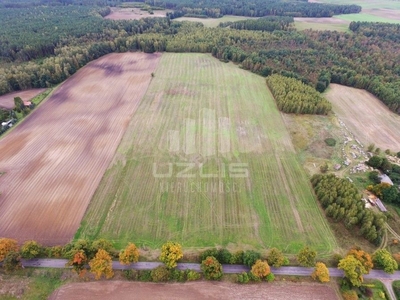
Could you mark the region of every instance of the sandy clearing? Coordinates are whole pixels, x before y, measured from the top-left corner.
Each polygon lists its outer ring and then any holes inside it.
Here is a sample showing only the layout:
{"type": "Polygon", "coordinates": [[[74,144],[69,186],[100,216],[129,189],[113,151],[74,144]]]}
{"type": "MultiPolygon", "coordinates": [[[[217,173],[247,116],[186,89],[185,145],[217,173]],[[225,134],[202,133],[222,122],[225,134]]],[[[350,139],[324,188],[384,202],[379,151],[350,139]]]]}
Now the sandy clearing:
{"type": "Polygon", "coordinates": [[[138,20],[143,18],[154,17],[166,17],[166,11],[154,11],[154,14],[150,14],[149,12],[140,10],[139,8],[111,8],[111,13],[105,17],[105,19],[118,20],[138,20]]]}
{"type": "Polygon", "coordinates": [[[21,91],[14,92],[10,93],[0,96],[0,108],[11,109],[15,108],[14,107],[14,99],[15,97],[19,97],[24,101],[29,101],[33,98],[45,91],[46,89],[42,88],[44,89],[33,89],[21,91]]]}
{"type": "Polygon", "coordinates": [[[326,94],[326,98],[332,103],[334,111],[337,115],[346,125],[353,134],[366,146],[372,143],[383,150],[389,149],[396,152],[400,150],[400,116],[392,112],[379,100],[371,94],[364,90],[342,86],[337,84],[330,84],[330,88],[326,94]]]}
{"type": "Polygon", "coordinates": [[[58,88],[49,99],[27,117],[24,122],[17,127],[0,141],[0,172],[5,172],[0,178],[0,235],[18,239],[20,241],[34,239],[47,245],[62,244],[68,242],[76,232],[88,204],[113,156],[118,145],[133,114],[140,102],[151,80],[151,74],[158,64],[161,54],[127,53],[123,54],[111,54],[92,62],[78,72],[58,88]]]}
{"type": "Polygon", "coordinates": [[[331,24],[347,24],[351,23],[349,21],[335,18],[324,17],[320,18],[309,18],[297,17],[293,19],[298,22],[312,23],[331,24]]]}
{"type": "Polygon", "coordinates": [[[176,283],[161,284],[136,282],[112,281],[102,282],[76,283],[69,284],[62,287],[53,293],[49,298],[51,300],[60,300],[75,299],[77,294],[81,300],[92,299],[116,299],[120,300],[129,299],[163,299],[161,300],[172,299],[246,299],[301,300],[330,300],[339,299],[334,289],[327,285],[312,283],[302,283],[282,282],[242,285],[225,282],[191,282],[182,284],[176,283]]]}

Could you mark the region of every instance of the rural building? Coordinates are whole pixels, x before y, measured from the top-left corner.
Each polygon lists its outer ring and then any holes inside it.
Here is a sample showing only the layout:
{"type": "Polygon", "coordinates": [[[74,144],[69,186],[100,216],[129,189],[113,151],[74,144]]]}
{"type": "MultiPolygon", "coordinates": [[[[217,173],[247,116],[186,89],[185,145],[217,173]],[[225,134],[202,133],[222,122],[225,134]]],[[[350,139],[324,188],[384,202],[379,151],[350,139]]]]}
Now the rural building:
{"type": "Polygon", "coordinates": [[[377,207],[381,210],[379,211],[386,212],[387,212],[387,210],[379,198],[375,198],[377,199],[375,200],[377,207]]]}

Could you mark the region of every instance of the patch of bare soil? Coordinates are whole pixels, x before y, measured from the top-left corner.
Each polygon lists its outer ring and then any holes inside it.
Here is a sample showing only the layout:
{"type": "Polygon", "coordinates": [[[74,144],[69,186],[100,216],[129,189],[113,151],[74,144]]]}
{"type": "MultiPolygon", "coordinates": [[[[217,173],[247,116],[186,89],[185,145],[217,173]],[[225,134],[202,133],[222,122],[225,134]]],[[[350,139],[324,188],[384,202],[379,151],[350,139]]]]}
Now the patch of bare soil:
{"type": "Polygon", "coordinates": [[[383,150],[389,149],[396,152],[400,150],[400,116],[392,112],[378,99],[371,94],[364,90],[344,86],[336,84],[331,84],[329,89],[325,96],[332,104],[333,110],[336,114],[345,124],[351,133],[366,146],[372,143],[383,150]]]}
{"type": "Polygon", "coordinates": [[[74,75],[59,87],[45,103],[35,110],[19,125],[0,141],[0,172],[5,172],[0,178],[0,235],[16,239],[20,242],[33,239],[46,245],[65,244],[72,238],[78,228],[85,211],[104,173],[112,159],[123,135],[151,80],[151,74],[158,64],[161,54],[125,53],[107,55],[89,64],[74,75]]]}
{"type": "Polygon", "coordinates": [[[349,21],[335,18],[324,17],[320,18],[311,18],[297,17],[293,19],[298,22],[314,23],[331,24],[347,24],[351,23],[349,21]]]}
{"type": "Polygon", "coordinates": [[[327,285],[311,283],[297,283],[281,282],[243,285],[225,282],[208,282],[202,281],[198,282],[165,284],[134,282],[112,281],[105,282],[75,283],[63,286],[52,294],[49,299],[52,300],[64,300],[75,299],[78,294],[80,300],[92,299],[114,299],[118,300],[147,299],[158,299],[162,300],[173,299],[256,299],[290,300],[294,299],[299,300],[334,300],[339,299],[334,289],[327,285]]]}
{"type": "Polygon", "coordinates": [[[154,17],[166,17],[166,11],[154,11],[153,14],[148,13],[150,12],[140,10],[139,8],[112,8],[110,14],[105,17],[105,19],[118,20],[138,20],[143,18],[154,17]]]}
{"type": "Polygon", "coordinates": [[[14,104],[14,99],[15,97],[19,97],[24,101],[29,101],[38,95],[46,90],[47,89],[31,89],[29,90],[19,91],[10,93],[0,96],[0,108],[11,109],[13,109],[15,105],[14,104]]]}
{"type": "Polygon", "coordinates": [[[363,9],[362,12],[368,14],[390,19],[396,20],[400,20],[400,10],[382,9],[375,8],[373,9],[363,9]]]}
{"type": "Polygon", "coordinates": [[[0,274],[0,298],[4,297],[3,296],[20,298],[29,287],[30,282],[30,278],[25,278],[16,280],[12,277],[0,274]]]}

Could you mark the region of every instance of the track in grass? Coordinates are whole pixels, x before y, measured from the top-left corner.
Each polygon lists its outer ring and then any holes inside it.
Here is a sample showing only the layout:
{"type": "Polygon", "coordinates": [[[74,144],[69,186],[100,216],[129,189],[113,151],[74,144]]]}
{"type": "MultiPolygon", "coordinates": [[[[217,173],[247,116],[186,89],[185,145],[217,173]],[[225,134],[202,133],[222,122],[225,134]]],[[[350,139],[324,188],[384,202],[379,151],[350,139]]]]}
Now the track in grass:
{"type": "Polygon", "coordinates": [[[93,238],[103,237],[116,241],[117,246],[124,246],[129,240],[152,247],[158,247],[167,240],[179,241],[186,247],[197,247],[233,244],[257,247],[278,247],[288,253],[295,253],[304,245],[308,245],[322,252],[328,252],[336,248],[336,241],[318,207],[307,178],[296,157],[289,135],[263,78],[243,70],[232,64],[224,64],[206,54],[164,54],[150,86],[140,105],[135,113],[115,156],[92,200],[76,237],[93,238]]]}

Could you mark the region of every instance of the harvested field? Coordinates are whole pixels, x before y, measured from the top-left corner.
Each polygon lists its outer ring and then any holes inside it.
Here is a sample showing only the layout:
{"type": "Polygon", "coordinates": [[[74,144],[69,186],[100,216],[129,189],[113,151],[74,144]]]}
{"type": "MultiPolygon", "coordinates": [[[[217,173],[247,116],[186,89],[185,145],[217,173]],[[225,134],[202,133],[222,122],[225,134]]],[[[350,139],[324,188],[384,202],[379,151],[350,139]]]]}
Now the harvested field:
{"type": "Polygon", "coordinates": [[[373,9],[363,9],[363,13],[380,17],[399,21],[400,19],[400,10],[386,9],[375,8],[373,9]]]}
{"type": "Polygon", "coordinates": [[[177,283],[160,284],[152,283],[113,281],[101,282],[77,283],[68,284],[60,288],[49,297],[49,300],[69,300],[79,295],[79,299],[105,299],[109,300],[116,299],[120,300],[127,299],[194,299],[257,299],[290,300],[294,299],[299,300],[335,300],[341,298],[331,286],[312,283],[297,283],[285,282],[263,283],[247,285],[242,285],[225,282],[194,282],[181,284],[177,283]]]}
{"type": "Polygon", "coordinates": [[[366,146],[372,143],[383,150],[389,149],[396,152],[400,150],[400,116],[392,112],[379,100],[371,94],[364,90],[342,86],[337,84],[331,84],[329,89],[325,97],[332,103],[334,111],[337,115],[346,125],[351,132],[366,146]]]}
{"type": "Polygon", "coordinates": [[[9,93],[4,95],[0,96],[0,108],[11,109],[13,109],[15,105],[14,104],[14,99],[15,97],[19,97],[24,101],[29,101],[46,90],[47,89],[29,89],[31,90],[27,90],[9,93]]]}
{"type": "Polygon", "coordinates": [[[105,19],[118,20],[138,20],[143,18],[154,17],[166,17],[166,11],[156,11],[152,14],[146,11],[143,11],[138,8],[111,8],[111,13],[105,17],[105,19]]]}
{"type": "Polygon", "coordinates": [[[335,31],[333,30],[344,32],[348,30],[348,27],[350,23],[349,21],[333,18],[294,18],[294,23],[297,30],[305,30],[309,29],[321,31],[324,30],[330,30],[335,31]]]}
{"type": "Polygon", "coordinates": [[[58,88],[47,101],[34,111],[17,127],[0,142],[0,192],[0,235],[23,241],[29,239],[34,239],[47,245],[66,243],[72,238],[77,229],[89,202],[114,154],[134,111],[138,106],[151,80],[151,74],[159,63],[160,54],[128,53],[108,55],[87,65],[58,88]]]}
{"type": "Polygon", "coordinates": [[[220,23],[225,22],[232,22],[251,19],[259,19],[255,17],[238,16],[230,15],[226,15],[220,18],[202,18],[186,17],[182,17],[174,19],[173,21],[183,21],[198,22],[202,23],[206,27],[217,27],[220,23]]]}
{"type": "Polygon", "coordinates": [[[114,158],[103,178],[90,204],[76,237],[93,239],[102,237],[115,241],[117,247],[124,247],[128,241],[154,248],[160,247],[166,240],[180,241],[184,247],[199,247],[219,245],[231,245],[239,247],[277,247],[288,253],[295,253],[304,245],[308,245],[325,254],[336,248],[336,241],[314,198],[309,181],[297,158],[290,137],[263,77],[245,71],[232,64],[225,64],[207,54],[175,54],[165,53],[145,97],[136,111],[114,158]]]}

